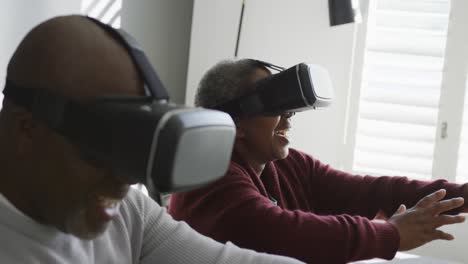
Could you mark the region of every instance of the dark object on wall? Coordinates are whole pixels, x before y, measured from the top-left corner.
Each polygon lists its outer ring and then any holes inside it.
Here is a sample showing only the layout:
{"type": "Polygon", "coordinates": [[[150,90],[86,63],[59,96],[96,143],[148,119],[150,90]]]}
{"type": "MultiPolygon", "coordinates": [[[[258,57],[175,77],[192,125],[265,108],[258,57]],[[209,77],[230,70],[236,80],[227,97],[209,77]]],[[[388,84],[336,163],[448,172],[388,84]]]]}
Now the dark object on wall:
{"type": "Polygon", "coordinates": [[[329,10],[330,24],[331,26],[335,26],[355,22],[355,11],[353,8],[352,0],[329,0],[329,10]]]}

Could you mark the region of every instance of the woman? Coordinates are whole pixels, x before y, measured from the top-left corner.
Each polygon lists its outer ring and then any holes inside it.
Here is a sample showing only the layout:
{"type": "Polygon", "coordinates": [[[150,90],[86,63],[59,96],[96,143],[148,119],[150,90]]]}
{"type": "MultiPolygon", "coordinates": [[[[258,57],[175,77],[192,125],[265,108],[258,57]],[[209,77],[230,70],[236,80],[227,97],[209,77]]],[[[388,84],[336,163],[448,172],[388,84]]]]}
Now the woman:
{"type": "MultiPolygon", "coordinates": [[[[168,209],[175,219],[187,221],[194,229],[219,241],[231,241],[240,246],[264,252],[290,256],[307,262],[320,263],[345,263],[350,261],[373,258],[392,259],[398,250],[409,250],[436,239],[452,240],[452,236],[436,229],[443,225],[465,221],[461,216],[439,215],[443,212],[454,209],[452,213],[460,212],[463,199],[439,200],[460,196],[465,197],[468,192],[466,185],[451,184],[441,180],[431,182],[411,181],[404,177],[377,177],[352,175],[335,169],[304,153],[289,147],[289,131],[291,127],[291,113],[280,113],[276,115],[239,116],[230,112],[236,124],[237,132],[230,166],[224,178],[202,189],[173,195],[168,209]],[[402,203],[413,207],[407,211],[402,203]]],[[[208,108],[216,108],[252,91],[255,87],[256,82],[271,75],[266,63],[248,59],[236,61],[224,61],[216,65],[207,72],[200,83],[196,99],[196,105],[208,108]]]]}

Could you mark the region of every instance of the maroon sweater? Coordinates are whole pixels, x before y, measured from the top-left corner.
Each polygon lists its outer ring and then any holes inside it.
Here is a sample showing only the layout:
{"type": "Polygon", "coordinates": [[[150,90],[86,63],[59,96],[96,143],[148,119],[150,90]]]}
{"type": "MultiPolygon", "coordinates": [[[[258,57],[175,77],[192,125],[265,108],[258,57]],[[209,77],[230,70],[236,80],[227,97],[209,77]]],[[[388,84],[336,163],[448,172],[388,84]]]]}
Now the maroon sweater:
{"type": "Polygon", "coordinates": [[[461,185],[447,183],[444,179],[431,182],[411,181],[404,177],[386,177],[356,176],[336,170],[305,154],[291,148],[287,159],[269,162],[259,178],[252,168],[239,158],[234,156],[226,176],[213,184],[198,190],[172,195],[169,211],[175,219],[184,221],[201,233],[222,242],[231,241],[239,246],[263,252],[289,256],[311,263],[345,263],[351,261],[377,257],[388,259],[393,258],[399,247],[399,235],[397,229],[389,223],[378,223],[370,221],[381,208],[390,217],[402,203],[410,208],[422,197],[442,187],[448,190],[448,198],[462,195],[461,185]]]}

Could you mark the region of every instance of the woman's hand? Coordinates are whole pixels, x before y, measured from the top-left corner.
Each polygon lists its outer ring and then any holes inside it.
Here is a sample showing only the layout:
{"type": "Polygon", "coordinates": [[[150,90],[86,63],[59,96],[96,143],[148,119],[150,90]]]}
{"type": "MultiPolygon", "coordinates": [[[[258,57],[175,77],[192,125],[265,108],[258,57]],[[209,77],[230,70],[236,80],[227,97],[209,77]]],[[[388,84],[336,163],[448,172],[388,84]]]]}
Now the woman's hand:
{"type": "Polygon", "coordinates": [[[459,215],[443,215],[442,213],[459,207],[464,204],[464,199],[461,197],[445,200],[441,200],[446,196],[446,190],[442,189],[423,197],[414,207],[407,210],[404,205],[401,205],[395,214],[386,221],[392,224],[398,229],[400,236],[400,251],[410,250],[423,245],[431,241],[439,239],[446,240],[453,240],[454,236],[437,229],[440,227],[446,225],[464,222],[466,217],[459,215]]]}

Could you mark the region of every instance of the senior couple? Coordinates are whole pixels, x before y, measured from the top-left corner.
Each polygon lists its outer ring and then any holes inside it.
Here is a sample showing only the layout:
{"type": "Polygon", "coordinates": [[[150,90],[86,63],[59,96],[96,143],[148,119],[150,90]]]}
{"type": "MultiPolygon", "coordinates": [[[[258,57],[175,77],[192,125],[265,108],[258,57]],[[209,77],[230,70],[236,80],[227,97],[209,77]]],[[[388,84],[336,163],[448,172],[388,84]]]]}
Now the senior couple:
{"type": "MultiPolygon", "coordinates": [[[[310,263],[341,263],[372,258],[392,259],[398,251],[410,250],[437,239],[452,240],[453,236],[437,229],[445,225],[463,222],[465,218],[459,214],[468,210],[463,201],[468,195],[467,185],[450,183],[442,180],[428,182],[411,180],[404,177],[376,177],[355,175],[332,168],[310,155],[289,147],[292,112],[260,113],[245,116],[229,110],[237,129],[230,164],[225,176],[215,182],[198,189],[173,194],[167,212],[150,198],[129,187],[131,183],[116,177],[109,168],[97,166],[82,158],[75,144],[48,127],[6,94],[0,114],[0,165],[2,169],[0,189],[0,263],[310,263]]],[[[7,72],[7,83],[60,94],[80,103],[103,95],[142,95],[143,81],[130,56],[119,40],[84,16],[64,16],[48,20],[33,28],[20,43],[9,62],[7,72]]],[[[259,82],[271,76],[270,64],[250,59],[222,61],[209,69],[200,82],[196,98],[196,106],[216,109],[255,90],[259,82]]]]}

